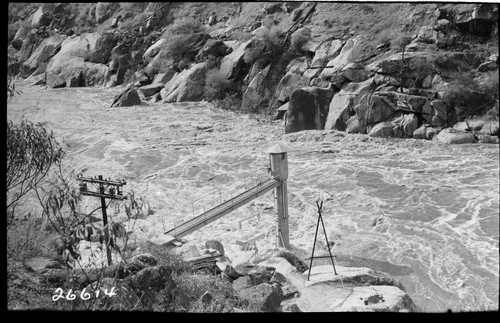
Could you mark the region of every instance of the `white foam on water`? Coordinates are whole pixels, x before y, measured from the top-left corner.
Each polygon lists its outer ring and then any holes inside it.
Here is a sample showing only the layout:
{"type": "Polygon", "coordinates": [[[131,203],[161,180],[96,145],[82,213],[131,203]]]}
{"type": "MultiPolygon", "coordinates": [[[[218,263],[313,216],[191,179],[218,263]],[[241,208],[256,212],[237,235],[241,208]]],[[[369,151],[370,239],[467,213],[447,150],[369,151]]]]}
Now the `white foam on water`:
{"type": "MultiPolygon", "coordinates": [[[[240,179],[268,166],[269,160],[265,150],[280,141],[288,145],[289,175],[288,184],[291,245],[294,249],[308,256],[311,252],[317,217],[316,200],[324,200],[324,222],[335,254],[355,256],[410,268],[410,273],[394,273],[394,278],[401,281],[414,301],[426,311],[437,311],[469,309],[498,309],[499,271],[499,146],[482,144],[468,145],[445,145],[429,141],[370,138],[364,135],[347,135],[337,132],[309,131],[285,135],[281,122],[260,122],[255,118],[212,108],[206,103],[152,104],[141,106],[110,109],[109,104],[119,89],[106,91],[89,88],[44,90],[34,87],[22,88],[23,94],[9,102],[7,111],[8,119],[19,120],[23,115],[35,122],[45,122],[57,136],[76,143],[70,153],[75,170],[87,169],[85,175],[127,179],[126,191],[133,190],[146,198],[156,213],[136,222],[137,237],[147,237],[161,232],[162,222],[188,218],[207,205],[199,203],[196,210],[189,209],[191,203],[225,186],[228,190],[242,187],[240,179]],[[88,157],[85,152],[87,148],[93,151],[88,157]]],[[[246,205],[186,237],[187,246],[215,238],[222,242],[229,255],[239,251],[234,239],[258,231],[266,231],[267,237],[257,242],[260,250],[275,247],[273,198],[270,193],[256,199],[253,207],[246,205]],[[238,221],[266,208],[260,221],[250,220],[239,229],[238,221]]],[[[324,241],[319,251],[326,252],[324,241]]],[[[90,208],[96,203],[85,202],[90,208]]]]}

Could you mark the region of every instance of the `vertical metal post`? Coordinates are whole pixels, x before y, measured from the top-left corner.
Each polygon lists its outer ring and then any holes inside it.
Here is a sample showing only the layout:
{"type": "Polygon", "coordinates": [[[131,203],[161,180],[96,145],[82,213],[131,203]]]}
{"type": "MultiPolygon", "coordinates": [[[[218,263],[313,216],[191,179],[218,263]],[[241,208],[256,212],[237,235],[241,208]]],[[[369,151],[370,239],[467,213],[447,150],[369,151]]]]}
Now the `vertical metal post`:
{"type": "MultiPolygon", "coordinates": [[[[106,206],[106,202],[104,197],[101,197],[101,205],[103,221],[105,240],[106,251],[107,257],[108,265],[111,265],[112,263],[111,251],[109,247],[109,231],[107,225],[108,224],[107,217],[106,206]]],[[[100,193],[104,195],[105,191],[103,183],[99,184],[100,193]]],[[[99,180],[103,180],[103,176],[99,174],[98,178],[99,180]]]]}
{"type": "Polygon", "coordinates": [[[276,242],[278,247],[289,248],[289,235],[288,212],[287,189],[288,168],[287,161],[287,154],[284,150],[283,152],[278,152],[270,153],[270,161],[271,171],[275,180],[279,180],[279,184],[275,189],[276,215],[276,242]]]}

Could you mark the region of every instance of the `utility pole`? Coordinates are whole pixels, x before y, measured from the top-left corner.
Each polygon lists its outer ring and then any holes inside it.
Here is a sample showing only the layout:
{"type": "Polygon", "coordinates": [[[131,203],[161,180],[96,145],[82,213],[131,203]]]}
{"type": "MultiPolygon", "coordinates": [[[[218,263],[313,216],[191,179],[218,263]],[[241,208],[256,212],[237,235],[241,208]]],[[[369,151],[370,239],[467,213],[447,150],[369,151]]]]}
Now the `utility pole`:
{"type": "Polygon", "coordinates": [[[76,179],[80,182],[79,186],[81,194],[89,196],[100,197],[101,201],[101,206],[105,239],[106,253],[107,254],[108,266],[112,264],[111,251],[109,247],[110,240],[109,235],[109,231],[107,225],[108,224],[106,208],[106,198],[111,199],[117,199],[122,200],[128,198],[125,196],[123,196],[123,192],[121,191],[121,187],[127,183],[123,180],[119,181],[113,181],[109,179],[105,180],[101,174],[96,178],[85,178],[81,175],[78,175],[76,179]],[[93,184],[95,188],[99,188],[97,192],[88,190],[87,183],[93,184]]]}

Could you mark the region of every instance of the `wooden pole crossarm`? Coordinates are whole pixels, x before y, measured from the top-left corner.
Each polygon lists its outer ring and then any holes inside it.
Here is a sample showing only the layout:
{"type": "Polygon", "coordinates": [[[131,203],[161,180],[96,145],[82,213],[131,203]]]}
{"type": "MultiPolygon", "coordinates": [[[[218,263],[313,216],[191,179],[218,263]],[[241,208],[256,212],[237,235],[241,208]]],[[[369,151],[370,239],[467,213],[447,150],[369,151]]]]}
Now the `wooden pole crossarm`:
{"type": "Polygon", "coordinates": [[[117,186],[121,186],[126,185],[126,181],[118,181],[104,180],[91,178],[77,177],[76,180],[86,182],[95,183],[112,185],[117,186]]]}
{"type": "Polygon", "coordinates": [[[123,200],[128,198],[126,196],[114,195],[110,195],[105,193],[101,193],[88,191],[87,192],[83,192],[80,194],[84,195],[97,197],[113,199],[116,199],[123,200]]]}

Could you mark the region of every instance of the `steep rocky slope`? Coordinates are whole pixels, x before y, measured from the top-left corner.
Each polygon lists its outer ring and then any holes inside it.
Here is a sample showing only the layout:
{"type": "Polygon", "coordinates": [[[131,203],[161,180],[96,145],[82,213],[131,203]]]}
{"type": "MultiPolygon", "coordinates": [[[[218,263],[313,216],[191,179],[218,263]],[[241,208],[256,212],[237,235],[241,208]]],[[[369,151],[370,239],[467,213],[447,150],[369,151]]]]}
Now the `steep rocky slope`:
{"type": "Polygon", "coordinates": [[[9,4],[9,54],[17,60],[10,66],[35,83],[55,87],[130,85],[137,88],[144,101],[178,102],[207,100],[244,112],[259,112],[285,119],[286,133],[310,129],[332,129],[355,133],[366,133],[372,136],[432,139],[439,131],[475,116],[488,116],[476,122],[475,128],[460,123],[455,130],[468,130],[470,135],[448,133],[435,138],[451,142],[498,142],[498,6],[494,4],[439,4],[383,3],[379,4],[292,2],[254,3],[111,3],[83,4],[9,4]]]}

